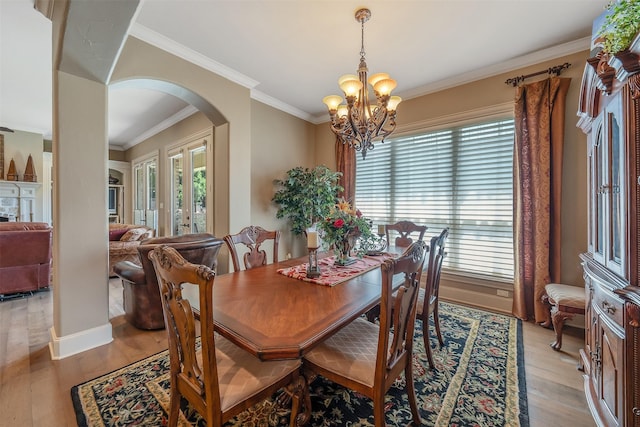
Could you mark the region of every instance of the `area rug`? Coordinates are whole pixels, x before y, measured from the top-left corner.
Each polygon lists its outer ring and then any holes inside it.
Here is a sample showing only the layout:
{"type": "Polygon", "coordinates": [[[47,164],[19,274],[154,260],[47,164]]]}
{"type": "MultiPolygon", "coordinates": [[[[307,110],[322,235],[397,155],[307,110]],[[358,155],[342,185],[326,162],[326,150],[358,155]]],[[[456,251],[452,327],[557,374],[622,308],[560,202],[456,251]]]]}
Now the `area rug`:
{"type": "MultiPolygon", "coordinates": [[[[432,332],[431,342],[436,369],[430,371],[424,350],[420,321],[416,325],[414,365],[415,384],[421,416],[425,426],[492,426],[527,427],[529,423],[527,405],[521,321],[516,318],[440,302],[440,318],[445,347],[439,348],[432,332]]],[[[169,397],[168,353],[165,351],[72,388],[71,394],[79,426],[166,426],[169,397]]],[[[369,399],[326,380],[319,378],[310,385],[312,398],[312,417],[308,426],[347,426],[354,427],[373,426],[372,404],[369,399]]],[[[274,404],[274,400],[268,400],[245,411],[229,422],[225,426],[287,426],[289,421],[289,411],[274,404]]],[[[387,426],[410,426],[411,415],[404,387],[404,377],[400,376],[387,395],[385,411],[387,426]]],[[[206,425],[196,412],[184,400],[179,422],[181,426],[202,426],[206,425]]]]}

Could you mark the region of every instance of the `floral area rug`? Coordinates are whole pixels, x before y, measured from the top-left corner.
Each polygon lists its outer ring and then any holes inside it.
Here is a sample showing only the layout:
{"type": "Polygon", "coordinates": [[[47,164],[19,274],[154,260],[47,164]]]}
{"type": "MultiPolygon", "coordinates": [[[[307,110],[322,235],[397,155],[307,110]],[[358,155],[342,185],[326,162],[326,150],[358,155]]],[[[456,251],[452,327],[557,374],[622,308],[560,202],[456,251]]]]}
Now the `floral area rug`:
{"type": "MultiPolygon", "coordinates": [[[[429,370],[423,344],[420,320],[416,325],[414,364],[415,387],[424,426],[529,426],[527,407],[521,321],[515,318],[440,302],[440,318],[445,346],[439,349],[433,331],[431,341],[436,370],[429,370]]],[[[72,388],[71,394],[79,426],[166,426],[169,400],[169,354],[165,351],[72,388]]],[[[373,426],[372,404],[370,400],[320,377],[310,385],[312,400],[312,417],[308,426],[373,426]]],[[[279,408],[270,399],[245,411],[229,422],[225,426],[287,426],[289,421],[289,411],[285,408],[279,408]]],[[[411,422],[411,415],[404,387],[404,377],[400,376],[387,395],[385,411],[387,426],[408,426],[411,422]]],[[[187,426],[205,426],[206,424],[184,400],[178,425],[187,426]]]]}

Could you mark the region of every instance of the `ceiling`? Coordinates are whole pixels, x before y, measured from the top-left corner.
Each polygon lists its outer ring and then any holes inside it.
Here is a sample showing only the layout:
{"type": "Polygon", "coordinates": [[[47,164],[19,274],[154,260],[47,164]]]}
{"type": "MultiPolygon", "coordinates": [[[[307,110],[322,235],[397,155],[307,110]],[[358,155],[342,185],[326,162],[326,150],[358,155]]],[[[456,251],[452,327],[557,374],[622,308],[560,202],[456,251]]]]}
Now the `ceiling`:
{"type": "MultiPolygon", "coordinates": [[[[314,123],[328,120],[322,100],[325,95],[340,93],[336,80],[343,74],[357,72],[361,38],[360,24],[354,19],[354,11],[365,4],[372,11],[372,18],[365,24],[364,43],[370,73],[385,71],[399,82],[394,93],[406,99],[529,65],[589,48],[592,21],[603,12],[609,0],[370,0],[366,2],[346,0],[142,0],[129,34],[213,71],[251,89],[251,97],[314,123]]],[[[19,130],[41,133],[47,138],[51,138],[51,23],[33,8],[33,0],[0,0],[0,125],[19,130]]],[[[193,113],[195,109],[174,97],[147,89],[115,85],[109,89],[109,142],[112,147],[126,149],[193,113]]]]}

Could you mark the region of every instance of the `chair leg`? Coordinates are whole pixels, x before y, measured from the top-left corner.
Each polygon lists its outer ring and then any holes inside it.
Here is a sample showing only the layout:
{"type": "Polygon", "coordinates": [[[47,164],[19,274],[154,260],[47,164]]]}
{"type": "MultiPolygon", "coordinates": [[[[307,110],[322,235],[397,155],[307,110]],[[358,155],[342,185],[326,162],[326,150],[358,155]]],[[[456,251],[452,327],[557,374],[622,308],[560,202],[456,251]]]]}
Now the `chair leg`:
{"type": "Polygon", "coordinates": [[[413,367],[410,361],[405,368],[405,377],[407,394],[412,414],[413,422],[413,426],[418,426],[422,425],[422,421],[420,415],[417,404],[414,381],[413,372],[413,367]]]}
{"type": "Polygon", "coordinates": [[[555,342],[551,343],[550,345],[554,350],[559,351],[562,345],[562,337],[563,327],[566,320],[573,318],[572,314],[558,310],[557,305],[552,308],[551,314],[554,332],[555,332],[555,342]]]}
{"type": "Polygon", "coordinates": [[[174,390],[170,390],[170,403],[169,408],[168,427],[177,427],[178,421],[180,410],[180,394],[174,390]]]}
{"type": "Polygon", "coordinates": [[[435,328],[440,347],[444,347],[444,341],[441,332],[438,310],[438,306],[437,301],[436,303],[433,310],[433,316],[435,328]]]}
{"type": "Polygon", "coordinates": [[[430,369],[434,369],[434,365],[431,350],[429,336],[429,319],[427,315],[422,319],[423,329],[423,338],[425,350],[427,357],[430,369]]]}
{"type": "Polygon", "coordinates": [[[385,407],[384,401],[386,396],[383,394],[379,399],[374,399],[373,406],[374,419],[374,423],[375,427],[386,427],[384,407],[385,407]]]}

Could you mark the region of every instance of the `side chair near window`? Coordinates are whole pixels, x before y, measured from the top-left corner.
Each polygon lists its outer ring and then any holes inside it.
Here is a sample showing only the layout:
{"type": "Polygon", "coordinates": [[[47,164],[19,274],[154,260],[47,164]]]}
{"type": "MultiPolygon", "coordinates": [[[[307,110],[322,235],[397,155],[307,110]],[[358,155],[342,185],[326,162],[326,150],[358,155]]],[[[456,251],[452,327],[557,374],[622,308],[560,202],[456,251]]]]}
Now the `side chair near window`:
{"type": "Polygon", "coordinates": [[[137,246],[140,266],[128,261],[122,261],[114,264],[114,272],[122,279],[123,291],[123,303],[126,320],[137,328],[149,330],[164,328],[163,310],[155,272],[148,256],[149,252],[159,245],[168,245],[177,249],[180,254],[190,262],[205,265],[215,270],[217,266],[217,259],[219,251],[223,244],[223,240],[207,233],[201,233],[146,239],[137,246]]]}
{"type": "Polygon", "coordinates": [[[269,231],[259,226],[252,225],[242,229],[239,233],[225,236],[224,240],[229,249],[233,263],[234,271],[241,271],[240,261],[237,249],[237,245],[243,244],[249,250],[243,254],[243,261],[245,269],[249,269],[267,264],[268,261],[266,252],[260,248],[261,244],[269,240],[273,241],[273,255],[272,262],[278,263],[278,248],[280,236],[280,231],[269,231]]]}
{"type": "Polygon", "coordinates": [[[381,309],[379,326],[360,317],[314,348],[303,359],[303,369],[310,383],[319,375],[369,397],[373,400],[373,407],[375,427],[385,426],[384,402],[386,393],[401,373],[405,372],[406,388],[414,425],[421,425],[414,389],[412,356],[416,309],[420,274],[425,260],[426,246],[423,242],[419,241],[412,244],[399,258],[385,260],[381,267],[382,276],[381,291],[381,309]],[[392,298],[394,276],[402,275],[404,279],[396,291],[396,299],[392,298]]]}
{"type": "Polygon", "coordinates": [[[301,360],[268,361],[264,362],[214,332],[213,303],[213,291],[215,272],[206,266],[188,263],[174,248],[159,245],[148,255],[155,269],[163,307],[164,319],[168,336],[170,365],[170,401],[168,425],[172,427],[178,424],[181,396],[189,401],[205,420],[208,427],[218,427],[244,410],[264,400],[283,387],[291,384],[293,388],[290,425],[295,427],[300,403],[300,396],[305,386],[304,378],[300,374],[301,360]],[[196,319],[188,299],[182,298],[182,287],[184,283],[197,285],[199,297],[201,349],[197,345],[196,319]]]}
{"type": "Polygon", "coordinates": [[[385,225],[386,238],[389,245],[391,245],[390,235],[389,231],[394,231],[399,235],[395,238],[394,245],[398,247],[408,247],[413,241],[411,235],[414,233],[418,233],[417,241],[422,241],[425,233],[428,227],[424,226],[418,225],[410,221],[399,221],[398,223],[385,225]]]}
{"type": "Polygon", "coordinates": [[[443,260],[446,255],[445,249],[445,245],[449,232],[449,228],[445,228],[439,235],[431,238],[430,243],[428,260],[423,274],[426,278],[424,288],[420,287],[417,308],[417,318],[421,319],[423,332],[424,345],[430,368],[433,370],[434,366],[430,344],[429,323],[429,318],[432,314],[436,333],[440,346],[444,346],[444,341],[442,337],[438,312],[440,279],[443,260]]]}

